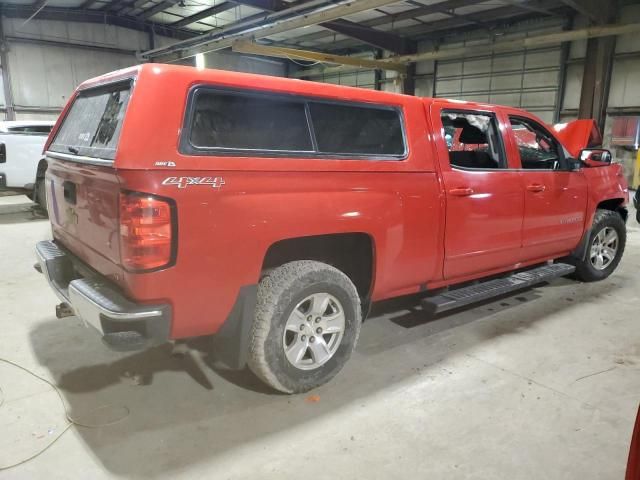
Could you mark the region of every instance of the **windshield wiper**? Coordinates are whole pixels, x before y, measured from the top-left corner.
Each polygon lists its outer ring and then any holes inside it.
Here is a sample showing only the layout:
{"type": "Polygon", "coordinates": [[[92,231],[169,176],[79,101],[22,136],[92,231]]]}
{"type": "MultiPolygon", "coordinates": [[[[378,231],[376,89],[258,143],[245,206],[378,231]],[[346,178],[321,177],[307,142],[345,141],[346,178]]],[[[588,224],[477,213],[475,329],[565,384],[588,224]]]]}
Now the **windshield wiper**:
{"type": "Polygon", "coordinates": [[[68,147],[68,151],[75,155],[77,155],[79,154],[79,150],[77,148],[70,146],[68,147]]]}

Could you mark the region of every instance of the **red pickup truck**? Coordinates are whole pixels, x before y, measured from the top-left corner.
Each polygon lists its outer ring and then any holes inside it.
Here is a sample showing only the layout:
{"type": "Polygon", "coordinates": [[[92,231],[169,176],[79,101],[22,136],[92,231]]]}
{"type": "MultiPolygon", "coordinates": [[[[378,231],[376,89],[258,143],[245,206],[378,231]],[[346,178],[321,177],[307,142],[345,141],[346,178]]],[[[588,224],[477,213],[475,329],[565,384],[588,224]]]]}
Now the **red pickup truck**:
{"type": "Polygon", "coordinates": [[[67,104],[46,145],[46,191],[54,239],[37,244],[38,266],[60,298],[59,316],[74,314],[97,329],[112,349],[138,349],[166,341],[212,334],[212,353],[220,363],[236,369],[248,365],[259,378],[282,392],[304,392],[328,381],[343,367],[357,342],[360,326],[373,301],[424,291],[423,309],[435,313],[569,274],[584,282],[605,278],[618,266],[625,244],[628,191],[620,165],[611,164],[610,152],[591,148],[593,121],[579,121],[551,128],[529,113],[513,108],[449,100],[424,98],[281,78],[177,66],[148,64],[98,77],[81,84],[67,104]]]}

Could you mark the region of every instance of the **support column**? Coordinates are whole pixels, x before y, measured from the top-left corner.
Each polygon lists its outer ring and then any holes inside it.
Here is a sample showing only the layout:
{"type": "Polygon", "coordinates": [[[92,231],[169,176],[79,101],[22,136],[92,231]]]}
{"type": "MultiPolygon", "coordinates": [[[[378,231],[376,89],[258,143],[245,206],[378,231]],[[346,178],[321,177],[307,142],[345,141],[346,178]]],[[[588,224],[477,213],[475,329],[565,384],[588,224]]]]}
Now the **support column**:
{"type": "MultiPolygon", "coordinates": [[[[382,90],[382,73],[383,73],[381,69],[375,69],[374,72],[374,89],[379,91],[382,90]]],[[[383,52],[381,49],[377,49],[374,55],[374,59],[378,60],[382,58],[383,56],[383,52]]]]}
{"type": "MultiPolygon", "coordinates": [[[[409,64],[408,63],[406,71],[403,75],[401,84],[402,88],[402,93],[409,95],[415,95],[415,82],[416,64],[417,63],[413,62],[409,64]]],[[[404,54],[413,54],[417,53],[417,43],[413,42],[406,47],[404,54]]]]}
{"type": "Polygon", "coordinates": [[[407,66],[406,73],[403,74],[402,85],[402,93],[409,95],[415,95],[415,81],[416,63],[412,63],[407,66]]]}
{"type": "Polygon", "coordinates": [[[8,46],[4,33],[3,23],[4,17],[0,15],[0,66],[2,73],[3,86],[6,112],[5,117],[6,120],[14,120],[16,119],[13,95],[12,90],[9,69],[8,54],[7,56],[8,46]]]}
{"type": "MultiPolygon", "coordinates": [[[[578,116],[580,119],[591,118],[595,119],[601,131],[604,131],[611,79],[616,43],[616,36],[608,36],[610,37],[592,38],[587,41],[587,46],[583,74],[583,78],[578,116]]],[[[602,3],[601,23],[614,23],[617,15],[617,4],[615,0],[602,3]]]]}

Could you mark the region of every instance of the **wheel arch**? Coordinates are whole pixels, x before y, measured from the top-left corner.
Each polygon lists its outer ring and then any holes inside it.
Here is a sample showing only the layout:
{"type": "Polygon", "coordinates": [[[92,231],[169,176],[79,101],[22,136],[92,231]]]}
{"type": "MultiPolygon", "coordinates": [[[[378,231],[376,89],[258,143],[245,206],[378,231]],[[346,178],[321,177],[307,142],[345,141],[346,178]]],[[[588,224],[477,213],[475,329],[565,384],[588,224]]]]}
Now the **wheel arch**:
{"type": "Polygon", "coordinates": [[[600,209],[613,211],[619,214],[626,223],[628,216],[628,210],[625,205],[625,198],[610,198],[602,201],[596,205],[596,211],[600,209]]]}
{"type": "Polygon", "coordinates": [[[361,300],[363,311],[363,317],[366,317],[370,304],[371,293],[373,289],[375,276],[375,241],[372,235],[364,232],[346,232],[320,235],[288,238],[276,241],[269,246],[264,256],[262,267],[263,272],[277,267],[285,263],[298,260],[313,260],[331,265],[346,274],[355,285],[361,300]]]}

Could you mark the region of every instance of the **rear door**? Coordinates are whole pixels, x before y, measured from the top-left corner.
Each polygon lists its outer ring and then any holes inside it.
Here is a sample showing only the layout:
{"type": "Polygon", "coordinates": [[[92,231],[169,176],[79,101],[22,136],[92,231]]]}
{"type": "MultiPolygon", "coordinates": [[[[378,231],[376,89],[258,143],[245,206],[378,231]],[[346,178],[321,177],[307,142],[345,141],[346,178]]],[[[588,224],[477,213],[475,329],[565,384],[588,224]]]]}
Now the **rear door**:
{"type": "Polygon", "coordinates": [[[113,166],[117,147],[131,90],[131,80],[81,91],[74,100],[46,152],[49,165],[46,176],[47,199],[54,237],[83,259],[99,270],[110,269],[103,265],[120,264],[119,243],[119,181],[113,166]]]}
{"type": "Polygon", "coordinates": [[[431,108],[431,117],[435,132],[439,162],[441,166],[446,198],[444,279],[450,279],[472,275],[510,266],[518,262],[520,257],[522,223],[524,208],[523,193],[518,170],[510,170],[502,136],[503,127],[495,111],[488,109],[477,109],[462,105],[451,108],[449,104],[434,104],[431,108]]]}
{"type": "Polygon", "coordinates": [[[587,202],[587,183],[582,171],[570,171],[561,145],[548,129],[532,118],[520,115],[509,115],[509,121],[513,144],[518,148],[513,149],[521,166],[521,181],[525,196],[525,204],[523,228],[523,260],[532,260],[566,253],[577,246],[583,234],[587,202]]]}

